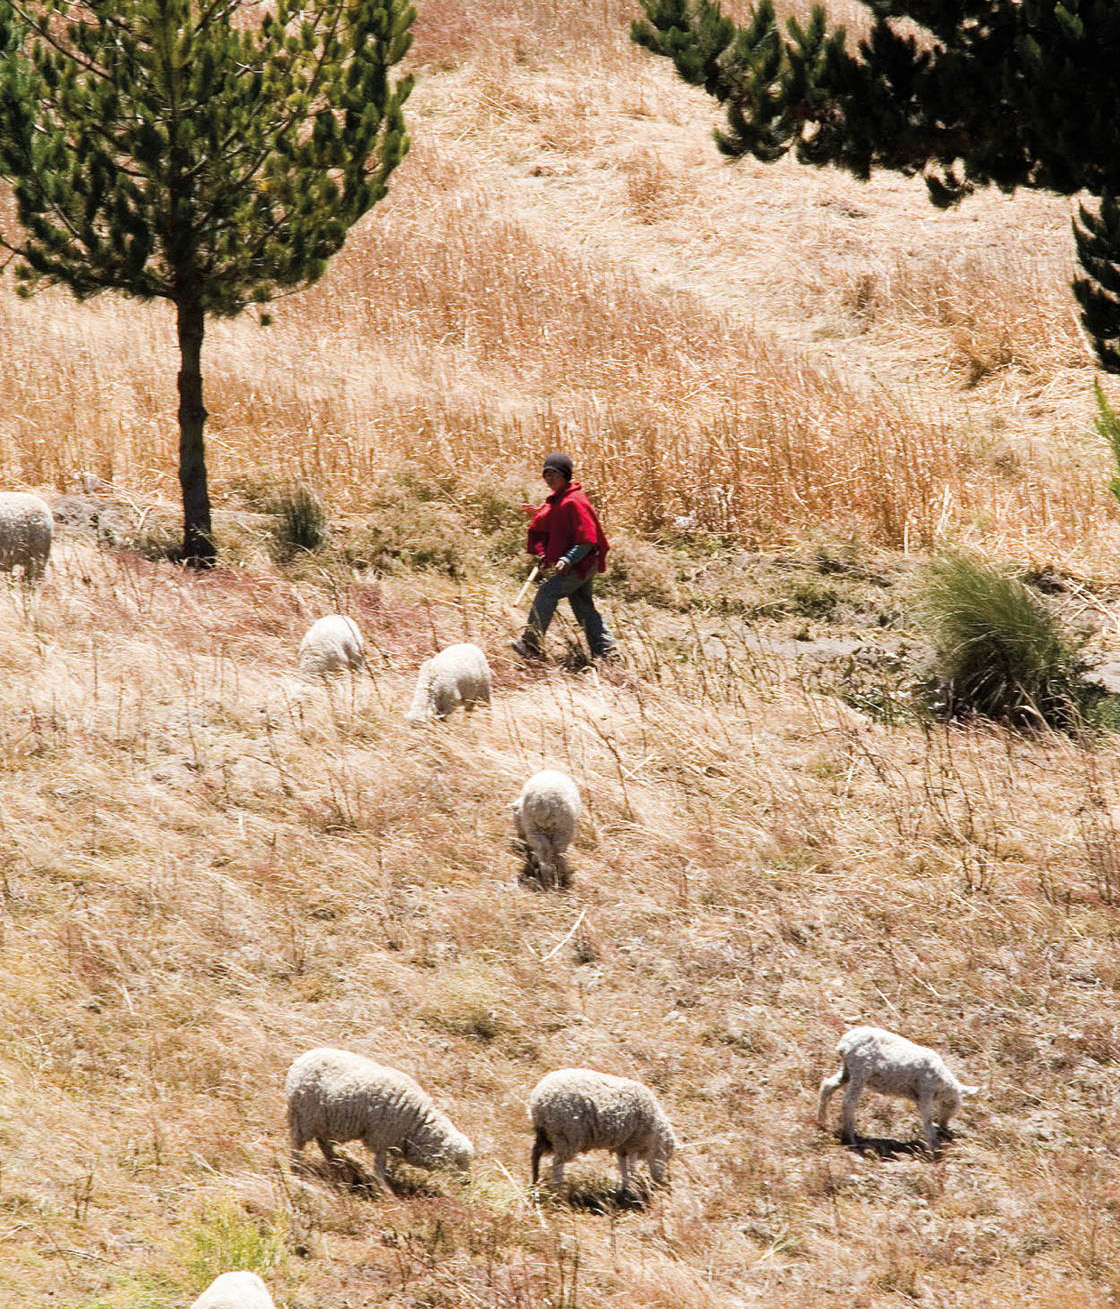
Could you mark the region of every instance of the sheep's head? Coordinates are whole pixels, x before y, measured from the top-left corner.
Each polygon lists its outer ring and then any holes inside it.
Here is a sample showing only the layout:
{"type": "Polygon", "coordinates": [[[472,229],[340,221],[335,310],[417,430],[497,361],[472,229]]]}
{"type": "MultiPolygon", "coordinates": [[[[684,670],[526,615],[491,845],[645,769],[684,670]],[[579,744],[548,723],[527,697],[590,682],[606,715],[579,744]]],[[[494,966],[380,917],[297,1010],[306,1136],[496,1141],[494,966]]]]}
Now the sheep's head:
{"type": "Polygon", "coordinates": [[[442,1123],[428,1131],[411,1136],[402,1143],[402,1154],[407,1163],[427,1169],[450,1167],[465,1171],[469,1169],[474,1156],[473,1146],[469,1139],[452,1125],[449,1120],[445,1119],[442,1123]]]}
{"type": "Polygon", "coordinates": [[[663,1113],[659,1113],[653,1149],[649,1158],[649,1168],[651,1176],[656,1183],[662,1183],[666,1177],[668,1163],[676,1149],[675,1137],[668,1119],[663,1113]]]}
{"type": "Polygon", "coordinates": [[[963,1098],[975,1094],[979,1091],[980,1087],[962,1084],[954,1078],[951,1085],[944,1086],[936,1096],[936,1105],[939,1112],[946,1118],[955,1114],[959,1109],[963,1098]]]}

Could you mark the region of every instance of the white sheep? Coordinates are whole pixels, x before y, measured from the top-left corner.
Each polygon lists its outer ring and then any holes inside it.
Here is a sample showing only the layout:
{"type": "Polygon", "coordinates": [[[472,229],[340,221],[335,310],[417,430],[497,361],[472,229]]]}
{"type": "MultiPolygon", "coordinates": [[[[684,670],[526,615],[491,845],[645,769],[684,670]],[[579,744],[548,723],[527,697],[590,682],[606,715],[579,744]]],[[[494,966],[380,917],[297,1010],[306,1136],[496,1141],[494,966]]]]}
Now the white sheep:
{"type": "Polygon", "coordinates": [[[862,1026],[849,1030],[840,1040],[837,1049],[843,1063],[837,1074],[821,1082],[818,1107],[818,1125],[826,1127],[826,1108],[831,1097],[841,1086],[845,1087],[842,1110],[842,1138],[847,1145],[856,1142],[855,1116],[860,1097],[865,1087],[893,1096],[912,1100],[918,1107],[928,1149],[934,1153],[938,1143],[937,1126],[944,1130],[960,1106],[962,1097],[975,1094],[980,1088],[961,1084],[935,1051],[881,1028],[862,1026]]]}
{"type": "Polygon", "coordinates": [[[191,1305],[189,1309],[275,1309],[275,1304],[263,1281],[257,1274],[247,1271],[222,1273],[191,1305]]]}
{"type": "Polygon", "coordinates": [[[334,1146],[357,1139],[373,1154],[378,1180],[387,1187],[386,1154],[398,1149],[407,1163],[427,1169],[444,1166],[468,1169],[474,1152],[472,1144],[451,1122],[413,1078],[404,1073],[354,1053],[332,1048],[316,1048],[299,1056],[288,1070],[285,1085],[289,1131],[293,1158],[314,1138],[327,1159],[334,1162],[339,1158],[334,1146]]]}
{"type": "Polygon", "coordinates": [[[570,872],[564,852],[574,837],[581,809],[580,793],[570,777],[557,770],[541,770],[527,780],[513,806],[515,828],[531,853],[524,873],[528,876],[538,876],[543,887],[566,886],[570,880],[570,872]]]}
{"type": "Polygon", "coordinates": [[[50,507],[38,496],[28,493],[10,492],[0,494],[0,570],[9,571],[19,567],[25,582],[37,581],[43,574],[50,554],[53,532],[53,517],[50,507]]]}
{"type": "Polygon", "coordinates": [[[630,1191],[631,1169],[644,1158],[654,1182],[662,1183],[676,1144],[671,1124],[651,1090],[641,1082],[585,1069],[563,1069],[548,1074],[538,1082],[530,1097],[529,1112],[536,1135],[531,1155],[532,1182],[536,1183],[542,1154],[552,1153],[552,1186],[563,1186],[564,1165],[580,1154],[597,1149],[611,1150],[617,1155],[623,1191],[630,1191]]]}
{"type": "Polygon", "coordinates": [[[491,696],[491,675],[486,655],[480,647],[471,643],[457,643],[445,648],[423,663],[419,671],[414,700],[405,718],[414,721],[446,717],[461,705],[469,712],[478,704],[489,704],[491,696]]]}
{"type": "Polygon", "coordinates": [[[364,654],[362,636],[353,620],[343,615],[331,614],[318,619],[306,632],[299,647],[300,676],[309,680],[326,677],[349,670],[356,671],[364,666],[364,654]]]}

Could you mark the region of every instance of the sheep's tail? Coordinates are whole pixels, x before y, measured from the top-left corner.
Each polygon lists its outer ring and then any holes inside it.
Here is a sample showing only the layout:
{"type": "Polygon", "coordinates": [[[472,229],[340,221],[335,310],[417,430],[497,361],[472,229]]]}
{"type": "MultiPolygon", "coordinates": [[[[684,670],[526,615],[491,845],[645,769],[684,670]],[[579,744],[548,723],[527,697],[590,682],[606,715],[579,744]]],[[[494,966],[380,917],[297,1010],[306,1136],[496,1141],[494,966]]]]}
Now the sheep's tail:
{"type": "Polygon", "coordinates": [[[536,1134],[531,1154],[531,1181],[533,1185],[537,1184],[541,1158],[549,1149],[549,1142],[543,1131],[538,1128],[536,1134]]]}

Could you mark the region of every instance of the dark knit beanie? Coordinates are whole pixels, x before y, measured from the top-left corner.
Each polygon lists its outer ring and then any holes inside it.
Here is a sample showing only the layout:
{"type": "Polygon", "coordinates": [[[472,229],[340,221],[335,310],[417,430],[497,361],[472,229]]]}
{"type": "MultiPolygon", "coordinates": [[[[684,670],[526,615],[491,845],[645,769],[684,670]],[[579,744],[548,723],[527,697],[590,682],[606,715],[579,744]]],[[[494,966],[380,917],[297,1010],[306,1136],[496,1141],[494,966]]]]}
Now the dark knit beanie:
{"type": "Polygon", "coordinates": [[[549,454],[545,459],[542,471],[554,470],[562,474],[570,482],[573,472],[573,464],[571,458],[562,452],[557,451],[549,454]]]}

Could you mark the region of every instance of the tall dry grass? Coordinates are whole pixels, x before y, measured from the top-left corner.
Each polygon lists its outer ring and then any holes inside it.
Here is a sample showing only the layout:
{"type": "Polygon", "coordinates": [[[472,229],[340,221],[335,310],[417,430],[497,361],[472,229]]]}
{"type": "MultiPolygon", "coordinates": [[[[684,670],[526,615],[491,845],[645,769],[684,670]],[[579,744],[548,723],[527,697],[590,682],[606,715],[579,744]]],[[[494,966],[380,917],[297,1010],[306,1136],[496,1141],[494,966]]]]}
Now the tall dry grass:
{"type": "MultiPolygon", "coordinates": [[[[1102,487],[1103,456],[1076,426],[1089,380],[1063,287],[1069,261],[1032,254],[1032,238],[1058,250],[1052,210],[1025,203],[1021,240],[947,253],[962,226],[927,230],[933,243],[892,257],[903,194],[785,168],[726,171],[704,143],[704,104],[625,39],[626,5],[503,3],[485,13],[448,1],[425,8],[414,56],[424,75],[413,103],[414,150],[394,181],[392,196],[360,225],[319,286],[279,302],[269,329],[251,318],[210,323],[205,356],[211,466],[217,498],[263,466],[278,476],[308,481],[337,509],[363,509],[392,471],[407,466],[452,485],[531,472],[544,447],[570,445],[615,527],[712,531],[751,545],[786,542],[824,530],[894,546],[927,545],[950,534],[1085,564],[1087,542],[1110,549],[1116,522],[1102,487]],[[787,206],[788,259],[775,258],[774,205],[787,206]],[[1059,430],[1041,433],[1051,410],[1059,430]]],[[[79,307],[54,291],[26,304],[4,293],[0,313],[7,368],[0,380],[0,459],[18,484],[61,487],[88,468],[134,494],[175,496],[174,341],[165,309],[104,299],[79,307]]]]}

